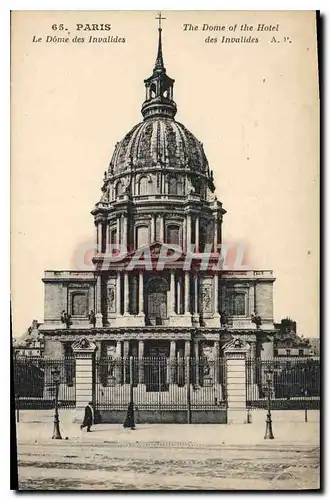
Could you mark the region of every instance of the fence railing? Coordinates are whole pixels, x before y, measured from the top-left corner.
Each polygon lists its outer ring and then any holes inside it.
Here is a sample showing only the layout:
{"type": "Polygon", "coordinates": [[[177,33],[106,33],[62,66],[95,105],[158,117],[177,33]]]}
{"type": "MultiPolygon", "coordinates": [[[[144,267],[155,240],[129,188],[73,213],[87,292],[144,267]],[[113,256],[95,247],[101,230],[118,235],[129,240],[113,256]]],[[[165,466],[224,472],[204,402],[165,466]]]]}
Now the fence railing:
{"type": "MultiPolygon", "coordinates": [[[[161,357],[121,358],[104,357],[93,360],[93,399],[98,409],[126,409],[132,395],[136,406],[142,409],[177,410],[190,408],[205,411],[226,408],[226,360],[222,357],[211,360],[204,358],[171,358],[161,357]]],[[[320,405],[320,358],[307,359],[303,358],[275,358],[270,360],[246,359],[246,408],[267,408],[269,375],[272,405],[272,409],[318,409],[320,405]]],[[[74,357],[58,358],[16,358],[14,360],[14,384],[16,405],[20,408],[29,408],[33,409],[50,408],[54,407],[55,389],[52,372],[56,369],[60,371],[59,404],[61,408],[74,408],[76,403],[76,382],[75,378],[76,364],[74,357]]]]}
{"type": "Polygon", "coordinates": [[[173,359],[164,357],[123,358],[104,358],[95,360],[95,403],[98,409],[123,409],[127,407],[132,393],[135,406],[146,409],[185,409],[189,405],[192,409],[198,407],[205,410],[209,408],[216,409],[225,407],[224,389],[225,381],[225,366],[224,359],[211,360],[188,358],[177,358],[173,359]]]}
{"type": "Polygon", "coordinates": [[[247,408],[267,408],[268,388],[270,386],[270,391],[273,409],[318,409],[320,405],[320,362],[319,358],[292,358],[288,359],[278,358],[263,360],[255,360],[247,359],[246,364],[246,378],[247,408]]]}
{"type": "Polygon", "coordinates": [[[14,360],[14,386],[16,406],[22,409],[39,409],[52,408],[54,404],[55,394],[55,388],[53,375],[54,370],[58,370],[60,383],[58,398],[60,407],[67,408],[75,407],[76,398],[75,383],[75,357],[57,358],[15,358],[14,360]]]}

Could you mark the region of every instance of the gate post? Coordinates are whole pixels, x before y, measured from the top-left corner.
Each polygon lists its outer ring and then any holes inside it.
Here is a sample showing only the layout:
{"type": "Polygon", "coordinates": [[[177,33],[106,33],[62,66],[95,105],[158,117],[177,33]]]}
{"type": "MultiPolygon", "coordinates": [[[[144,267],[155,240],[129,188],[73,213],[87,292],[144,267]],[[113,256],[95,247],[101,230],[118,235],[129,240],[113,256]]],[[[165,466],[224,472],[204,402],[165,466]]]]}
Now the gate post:
{"type": "Polygon", "coordinates": [[[226,383],[227,405],[227,423],[247,423],[246,404],[246,356],[249,349],[248,344],[237,338],[227,343],[224,347],[224,351],[226,366],[226,383]]]}
{"type": "Polygon", "coordinates": [[[96,344],[84,338],[77,341],[71,346],[76,360],[75,376],[76,388],[76,414],[74,420],[76,422],[81,422],[83,418],[85,408],[88,403],[93,400],[93,363],[94,353],[96,349],[96,344]]]}

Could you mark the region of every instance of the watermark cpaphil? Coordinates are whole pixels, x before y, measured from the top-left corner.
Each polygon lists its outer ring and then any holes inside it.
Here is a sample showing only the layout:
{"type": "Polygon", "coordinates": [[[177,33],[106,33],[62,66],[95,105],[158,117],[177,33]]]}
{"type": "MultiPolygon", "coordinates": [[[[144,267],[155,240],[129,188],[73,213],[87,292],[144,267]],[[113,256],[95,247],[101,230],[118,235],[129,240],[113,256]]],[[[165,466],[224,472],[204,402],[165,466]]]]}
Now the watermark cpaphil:
{"type": "Polygon", "coordinates": [[[198,268],[202,271],[213,270],[247,270],[252,268],[247,258],[247,248],[245,244],[240,242],[230,243],[226,242],[218,245],[215,252],[212,244],[206,244],[202,252],[197,250],[195,244],[188,245],[188,248],[184,249],[179,245],[167,243],[158,243],[141,247],[136,250],[133,250],[121,244],[112,244],[105,247],[103,252],[98,252],[94,241],[89,241],[78,246],[73,258],[73,269],[80,271],[94,271],[96,262],[98,271],[105,271],[117,263],[125,263],[125,267],[128,272],[138,268],[148,271],[156,271],[160,272],[169,267],[173,264],[181,261],[183,271],[189,271],[198,264],[198,268]]]}

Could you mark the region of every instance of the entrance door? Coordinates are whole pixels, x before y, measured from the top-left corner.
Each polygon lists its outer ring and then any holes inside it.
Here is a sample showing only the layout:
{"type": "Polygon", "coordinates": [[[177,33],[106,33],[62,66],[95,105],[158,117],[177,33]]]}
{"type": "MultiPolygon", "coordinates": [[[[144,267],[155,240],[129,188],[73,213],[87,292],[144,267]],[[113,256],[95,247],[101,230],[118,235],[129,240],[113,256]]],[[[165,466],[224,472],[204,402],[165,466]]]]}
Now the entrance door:
{"type": "Polygon", "coordinates": [[[149,346],[148,353],[148,362],[145,373],[146,377],[146,390],[152,392],[161,392],[169,390],[169,385],[167,379],[169,348],[168,343],[162,345],[161,343],[158,345],[154,344],[149,346]]]}
{"type": "Polygon", "coordinates": [[[151,324],[156,325],[162,325],[167,317],[167,300],[168,284],[165,279],[161,278],[151,278],[148,284],[147,291],[147,317],[151,324]]]}

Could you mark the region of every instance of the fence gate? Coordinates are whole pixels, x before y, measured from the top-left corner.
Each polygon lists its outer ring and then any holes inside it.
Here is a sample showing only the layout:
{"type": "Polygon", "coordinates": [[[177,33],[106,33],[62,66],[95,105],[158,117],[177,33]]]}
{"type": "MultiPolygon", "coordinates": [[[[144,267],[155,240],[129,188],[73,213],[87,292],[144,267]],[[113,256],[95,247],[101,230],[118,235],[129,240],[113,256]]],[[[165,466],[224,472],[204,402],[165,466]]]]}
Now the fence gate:
{"type": "Polygon", "coordinates": [[[275,358],[266,360],[256,359],[247,359],[246,364],[246,382],[247,408],[252,409],[263,408],[267,408],[268,402],[268,393],[270,393],[271,405],[272,409],[277,410],[287,410],[320,409],[320,362],[319,358],[292,358],[288,359],[282,358],[275,358]]]}
{"type": "Polygon", "coordinates": [[[161,355],[161,357],[125,358],[102,357],[95,360],[95,405],[102,421],[119,422],[123,421],[129,403],[132,396],[135,410],[135,417],[137,422],[176,422],[180,423],[193,422],[209,422],[226,423],[225,374],[225,366],[223,358],[212,361],[200,359],[178,357],[174,360],[161,355]]]}

